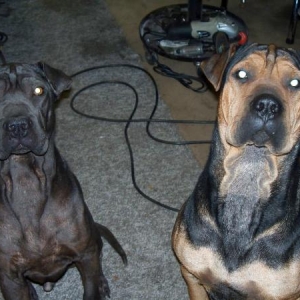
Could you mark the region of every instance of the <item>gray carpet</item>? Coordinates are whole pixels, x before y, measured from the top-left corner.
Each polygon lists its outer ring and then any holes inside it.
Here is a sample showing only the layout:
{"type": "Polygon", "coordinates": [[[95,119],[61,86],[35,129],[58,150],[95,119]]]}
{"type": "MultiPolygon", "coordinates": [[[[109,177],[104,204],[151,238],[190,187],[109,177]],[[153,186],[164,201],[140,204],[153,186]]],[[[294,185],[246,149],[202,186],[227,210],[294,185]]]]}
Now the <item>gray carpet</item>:
{"type": "MultiPolygon", "coordinates": [[[[99,122],[82,118],[71,111],[69,106],[71,94],[86,84],[98,81],[111,79],[126,80],[135,86],[140,96],[140,105],[136,117],[148,117],[153,106],[154,92],[151,83],[142,73],[123,68],[97,71],[75,78],[71,93],[63,98],[57,106],[57,144],[81,183],[87,203],[95,219],[110,228],[117,237],[127,253],[129,264],[125,268],[118,256],[106,242],[104,248],[103,268],[111,289],[111,299],[187,299],[186,290],[170,246],[170,236],[176,214],[149,203],[135,191],[131,182],[129,156],[123,133],[124,125],[99,122]]],[[[103,0],[94,1],[82,0],[29,0],[9,0],[11,12],[9,17],[0,17],[0,30],[8,34],[9,40],[5,46],[4,53],[8,62],[20,62],[33,63],[41,60],[70,74],[87,67],[115,63],[124,63],[139,64],[139,57],[127,45],[120,30],[112,18],[103,0]]],[[[137,182],[147,194],[172,206],[180,207],[193,188],[200,170],[187,147],[162,145],[148,138],[145,132],[145,124],[132,124],[129,131],[136,162],[137,182]]],[[[104,116],[127,118],[133,107],[133,92],[119,85],[97,87],[84,93],[78,100],[78,106],[85,111],[104,116]]],[[[41,287],[37,287],[40,299],[73,300],[82,299],[82,287],[77,270],[72,268],[57,284],[52,292],[46,294],[41,287]]],[[[180,140],[175,127],[167,125],[153,125],[152,132],[161,138],[172,140],[180,140]]],[[[170,118],[167,107],[160,101],[157,117],[170,118]]]]}

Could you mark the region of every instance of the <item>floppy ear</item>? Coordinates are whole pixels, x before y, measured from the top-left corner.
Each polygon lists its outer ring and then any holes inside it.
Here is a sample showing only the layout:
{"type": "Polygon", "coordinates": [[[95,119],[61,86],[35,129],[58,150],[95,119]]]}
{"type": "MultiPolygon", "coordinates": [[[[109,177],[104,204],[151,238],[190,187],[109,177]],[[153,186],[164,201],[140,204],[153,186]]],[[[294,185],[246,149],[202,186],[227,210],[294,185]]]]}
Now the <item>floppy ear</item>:
{"type": "Polygon", "coordinates": [[[58,98],[63,91],[70,89],[72,81],[71,77],[67,76],[65,73],[57,69],[51,67],[45,63],[43,62],[38,62],[37,65],[42,71],[45,78],[48,82],[57,98],[58,98]]]}
{"type": "Polygon", "coordinates": [[[230,46],[229,49],[224,52],[220,54],[215,54],[210,58],[206,60],[201,63],[201,68],[204,74],[214,87],[216,91],[218,91],[220,87],[225,69],[230,59],[235,52],[236,47],[234,46],[230,46]]]}

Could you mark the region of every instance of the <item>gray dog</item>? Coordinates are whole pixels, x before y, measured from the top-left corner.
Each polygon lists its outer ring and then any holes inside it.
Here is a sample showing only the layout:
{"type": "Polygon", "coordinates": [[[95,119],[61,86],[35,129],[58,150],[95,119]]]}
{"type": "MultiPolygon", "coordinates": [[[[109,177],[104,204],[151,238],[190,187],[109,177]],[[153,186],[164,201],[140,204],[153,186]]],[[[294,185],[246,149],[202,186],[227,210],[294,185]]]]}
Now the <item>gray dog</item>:
{"type": "Polygon", "coordinates": [[[31,282],[43,285],[46,291],[50,291],[57,280],[62,277],[69,267],[76,266],[80,273],[84,288],[83,300],[98,300],[110,295],[108,284],[101,268],[102,235],[122,257],[123,263],[127,263],[126,254],[112,233],[105,227],[94,221],[84,201],[80,185],[55,146],[54,139],[54,103],[63,91],[69,89],[71,82],[70,78],[62,72],[42,63],[36,64],[11,64],[0,67],[0,285],[5,300],[37,300],[38,296],[31,282]]]}

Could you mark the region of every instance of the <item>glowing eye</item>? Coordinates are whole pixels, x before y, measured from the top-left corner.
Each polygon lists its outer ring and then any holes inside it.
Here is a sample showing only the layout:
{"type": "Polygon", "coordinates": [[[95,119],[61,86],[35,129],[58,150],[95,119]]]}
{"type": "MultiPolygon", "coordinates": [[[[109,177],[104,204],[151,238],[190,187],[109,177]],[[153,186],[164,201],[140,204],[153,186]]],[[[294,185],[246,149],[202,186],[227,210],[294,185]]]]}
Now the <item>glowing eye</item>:
{"type": "Polygon", "coordinates": [[[298,87],[299,85],[299,80],[295,79],[294,79],[290,81],[290,85],[293,87],[298,87]]]}
{"type": "Polygon", "coordinates": [[[41,87],[36,87],[34,90],[34,94],[37,96],[39,96],[43,94],[44,93],[44,89],[41,87]]]}
{"type": "Polygon", "coordinates": [[[247,76],[247,72],[243,70],[238,71],[238,74],[237,74],[240,79],[245,79],[249,76],[247,76]]]}

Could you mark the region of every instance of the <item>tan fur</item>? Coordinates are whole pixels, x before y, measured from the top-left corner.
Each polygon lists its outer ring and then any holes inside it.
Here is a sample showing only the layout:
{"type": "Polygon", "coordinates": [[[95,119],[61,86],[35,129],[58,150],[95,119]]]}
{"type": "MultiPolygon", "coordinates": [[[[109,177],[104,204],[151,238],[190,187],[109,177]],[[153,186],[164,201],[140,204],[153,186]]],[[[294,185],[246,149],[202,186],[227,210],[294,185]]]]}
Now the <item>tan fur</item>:
{"type": "Polygon", "coordinates": [[[247,265],[231,273],[228,272],[222,262],[222,260],[214,250],[207,247],[202,247],[196,248],[189,243],[183,228],[178,227],[175,235],[175,239],[173,245],[178,258],[182,265],[181,268],[184,269],[184,277],[189,287],[190,299],[195,300],[201,300],[208,299],[203,295],[197,293],[203,289],[209,290],[209,287],[222,282],[227,284],[239,290],[242,290],[250,295],[249,300],[288,300],[299,299],[300,292],[300,288],[299,284],[300,280],[300,261],[294,261],[278,270],[270,268],[263,263],[258,261],[247,265]],[[255,296],[259,293],[259,297],[255,296]]]}
{"type": "Polygon", "coordinates": [[[290,62],[288,58],[278,56],[275,62],[274,58],[266,57],[265,52],[257,52],[250,55],[244,60],[235,65],[228,76],[226,84],[221,94],[218,115],[219,128],[223,144],[227,147],[228,151],[233,151],[232,146],[236,147],[234,136],[240,121],[246,113],[245,110],[252,96],[258,93],[263,89],[274,91],[284,102],[288,115],[284,121],[290,129],[287,133],[285,147],[276,154],[270,145],[269,151],[275,155],[281,155],[289,152],[294,145],[298,137],[300,126],[298,117],[300,108],[299,91],[295,91],[287,88],[287,83],[289,79],[300,78],[300,71],[290,62]],[[239,70],[246,70],[252,73],[253,78],[245,85],[239,85],[232,75],[239,70]]]}

